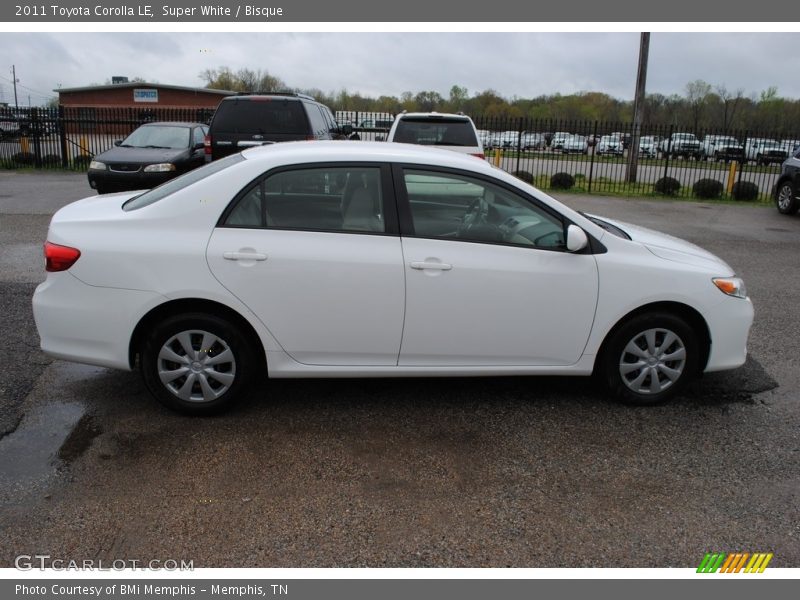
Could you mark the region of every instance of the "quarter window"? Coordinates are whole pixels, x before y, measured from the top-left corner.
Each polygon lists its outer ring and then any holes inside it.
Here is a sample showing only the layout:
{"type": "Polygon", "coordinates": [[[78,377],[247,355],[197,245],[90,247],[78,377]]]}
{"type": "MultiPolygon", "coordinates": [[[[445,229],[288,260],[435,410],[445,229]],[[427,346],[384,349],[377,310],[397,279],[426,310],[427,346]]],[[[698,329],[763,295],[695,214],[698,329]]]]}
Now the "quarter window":
{"type": "Polygon", "coordinates": [[[203,128],[198,127],[194,129],[193,140],[193,145],[202,144],[204,143],[204,139],[206,134],[203,128]]]}
{"type": "Polygon", "coordinates": [[[522,197],[500,186],[472,177],[410,169],[405,169],[404,176],[414,229],[417,236],[458,240],[520,245],[530,247],[560,249],[565,247],[564,226],[561,220],[522,197]]]}
{"type": "Polygon", "coordinates": [[[317,138],[324,136],[327,128],[320,111],[316,105],[309,103],[305,103],[306,108],[311,126],[312,132],[317,138]]]}
{"type": "Polygon", "coordinates": [[[380,172],[379,167],[332,167],[291,170],[272,174],[253,185],[241,196],[225,220],[225,225],[235,227],[293,229],[375,233],[385,233],[380,172]]]}

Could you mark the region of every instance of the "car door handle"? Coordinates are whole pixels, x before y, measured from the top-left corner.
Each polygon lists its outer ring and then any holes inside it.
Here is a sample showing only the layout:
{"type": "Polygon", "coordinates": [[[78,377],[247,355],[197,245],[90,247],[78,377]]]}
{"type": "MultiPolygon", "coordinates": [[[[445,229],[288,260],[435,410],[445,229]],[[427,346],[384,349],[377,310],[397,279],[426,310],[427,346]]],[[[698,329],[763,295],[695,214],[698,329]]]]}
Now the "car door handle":
{"type": "Polygon", "coordinates": [[[227,260],[241,260],[264,261],[268,259],[266,254],[251,252],[223,252],[223,258],[227,260]]]}
{"type": "Polygon", "coordinates": [[[419,261],[415,262],[411,262],[409,266],[413,269],[422,270],[435,270],[445,271],[453,269],[451,264],[433,262],[426,262],[419,261]]]}

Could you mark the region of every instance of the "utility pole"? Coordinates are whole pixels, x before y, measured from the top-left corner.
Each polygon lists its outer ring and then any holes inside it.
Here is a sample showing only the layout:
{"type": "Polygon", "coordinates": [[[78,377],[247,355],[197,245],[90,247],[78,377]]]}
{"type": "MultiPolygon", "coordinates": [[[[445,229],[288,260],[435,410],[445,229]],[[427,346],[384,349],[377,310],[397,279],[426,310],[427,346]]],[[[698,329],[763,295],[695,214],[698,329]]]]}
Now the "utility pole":
{"type": "Polygon", "coordinates": [[[641,130],[642,117],[644,110],[645,92],[650,36],[649,32],[641,32],[639,58],[634,106],[633,127],[629,152],[626,176],[626,181],[632,183],[637,182],[637,175],[641,130]]]}
{"type": "Polygon", "coordinates": [[[15,108],[18,112],[19,106],[18,108],[17,89],[17,80],[15,72],[15,65],[12,65],[12,77],[14,89],[15,108]]]}

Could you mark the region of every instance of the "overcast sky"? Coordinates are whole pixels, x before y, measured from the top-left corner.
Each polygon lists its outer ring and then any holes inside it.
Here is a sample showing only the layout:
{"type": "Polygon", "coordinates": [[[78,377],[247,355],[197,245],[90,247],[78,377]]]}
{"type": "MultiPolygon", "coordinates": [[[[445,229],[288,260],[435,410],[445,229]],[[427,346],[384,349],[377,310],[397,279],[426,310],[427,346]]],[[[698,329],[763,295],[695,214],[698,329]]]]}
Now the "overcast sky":
{"type": "MultiPolygon", "coordinates": [[[[464,86],[473,94],[490,88],[507,97],[532,97],[544,94],[602,91],[620,99],[631,99],[634,92],[639,35],[634,33],[149,33],[36,33],[0,34],[0,101],[13,103],[11,65],[17,66],[19,105],[38,104],[57,87],[74,87],[103,82],[117,74],[161,83],[188,86],[204,86],[198,75],[203,69],[220,67],[264,69],[295,87],[356,91],[368,96],[399,95],[405,91],[435,90],[446,97],[452,84],[464,86]]],[[[714,85],[724,84],[731,90],[744,89],[746,96],[776,85],[781,97],[800,98],[800,80],[786,62],[800,42],[799,33],[653,33],[651,39],[647,93],[682,94],[687,82],[700,78],[714,85]]]]}

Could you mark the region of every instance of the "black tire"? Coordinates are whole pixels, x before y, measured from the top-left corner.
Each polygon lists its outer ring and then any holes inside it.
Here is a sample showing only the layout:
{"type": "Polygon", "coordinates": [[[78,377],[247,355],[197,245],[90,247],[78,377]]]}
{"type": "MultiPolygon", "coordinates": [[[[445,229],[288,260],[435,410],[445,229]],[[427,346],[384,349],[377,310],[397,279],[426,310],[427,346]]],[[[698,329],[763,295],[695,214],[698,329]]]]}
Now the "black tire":
{"type": "Polygon", "coordinates": [[[654,312],[636,315],[614,330],[604,345],[600,361],[599,375],[613,395],[626,404],[642,406],[656,405],[667,401],[677,394],[697,374],[699,363],[699,343],[691,327],[681,318],[670,313],[654,312]],[[643,354],[649,355],[649,351],[641,346],[647,336],[647,331],[654,331],[655,362],[648,364],[648,358],[641,358],[626,350],[633,342],[643,354]],[[659,352],[675,359],[666,361],[656,358],[659,352]],[[668,332],[675,336],[676,341],[670,342],[666,339],[668,332]],[[630,365],[628,374],[622,375],[623,365],[630,365]],[[678,375],[674,378],[667,376],[667,372],[678,375]],[[654,373],[657,380],[656,384],[652,385],[654,373]],[[649,387],[651,391],[642,391],[644,387],[649,387]],[[664,342],[668,343],[668,347],[662,349],[664,342]],[[641,362],[643,367],[635,368],[641,362]],[[684,353],[680,359],[681,348],[684,353]],[[641,375],[642,380],[637,382],[641,375]]]}
{"type": "Polygon", "coordinates": [[[154,397],[165,406],[182,413],[197,416],[216,414],[229,409],[246,394],[256,370],[256,353],[252,343],[240,329],[220,317],[203,313],[188,313],[167,318],[153,328],[141,347],[140,368],[145,384],[154,397]],[[185,375],[176,377],[165,383],[160,379],[159,372],[185,370],[185,375]],[[192,357],[187,357],[184,344],[176,338],[183,333],[183,341],[188,340],[196,354],[192,357]],[[158,356],[165,349],[171,350],[181,358],[180,362],[158,356]],[[210,361],[216,357],[219,362],[205,366],[205,361],[210,361]],[[202,342],[209,340],[209,348],[202,348],[202,342]],[[232,355],[232,360],[228,360],[227,349],[232,355]],[[220,355],[226,359],[219,361],[220,355]],[[184,397],[179,396],[182,390],[184,397]]]}
{"type": "Polygon", "coordinates": [[[791,180],[785,180],[778,185],[775,195],[776,207],[781,214],[792,215],[798,212],[800,208],[800,201],[797,197],[797,191],[794,184],[791,180]]]}

